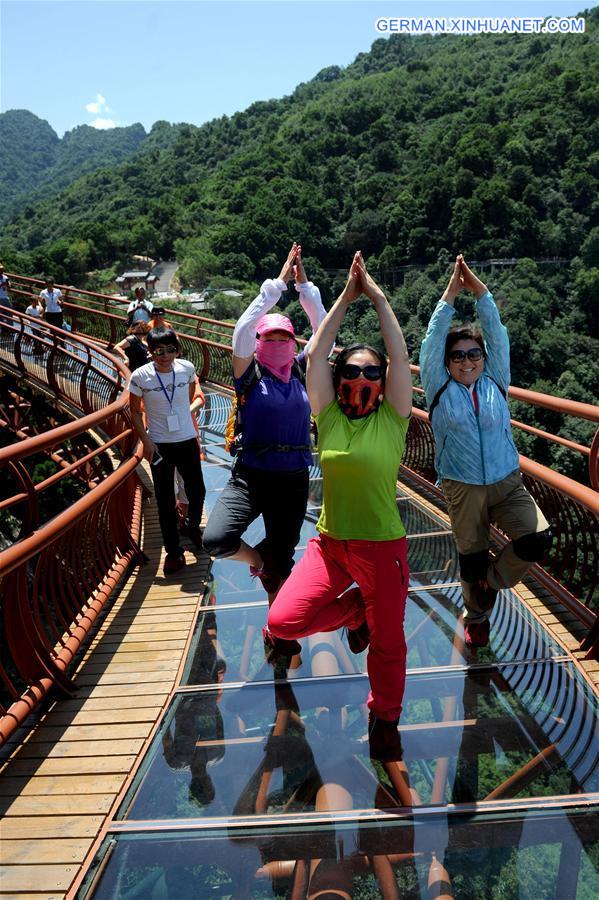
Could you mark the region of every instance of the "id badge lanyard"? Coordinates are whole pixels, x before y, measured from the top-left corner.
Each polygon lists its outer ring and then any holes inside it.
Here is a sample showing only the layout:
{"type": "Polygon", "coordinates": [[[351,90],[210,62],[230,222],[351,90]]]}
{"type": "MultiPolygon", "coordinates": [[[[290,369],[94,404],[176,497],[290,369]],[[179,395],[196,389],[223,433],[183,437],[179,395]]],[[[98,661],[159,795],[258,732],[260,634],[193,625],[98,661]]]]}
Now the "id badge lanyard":
{"type": "Polygon", "coordinates": [[[172,376],[172,389],[170,398],[160,375],[155,367],[155,373],[160,385],[162,391],[166,398],[170,408],[171,414],[167,416],[167,425],[169,432],[179,431],[179,425],[178,416],[173,413],[173,403],[175,391],[175,371],[173,365],[172,376]]]}

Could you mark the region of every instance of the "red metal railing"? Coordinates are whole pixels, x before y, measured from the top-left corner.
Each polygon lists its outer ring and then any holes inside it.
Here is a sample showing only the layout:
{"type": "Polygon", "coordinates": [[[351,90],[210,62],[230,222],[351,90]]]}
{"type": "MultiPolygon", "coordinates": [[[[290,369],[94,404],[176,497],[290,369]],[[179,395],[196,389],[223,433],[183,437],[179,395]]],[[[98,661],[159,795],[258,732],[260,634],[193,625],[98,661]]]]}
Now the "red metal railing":
{"type": "Polygon", "coordinates": [[[22,439],[0,450],[0,473],[8,474],[9,494],[0,501],[0,512],[19,527],[19,538],[0,554],[0,605],[3,635],[0,663],[0,745],[11,735],[54,686],[69,694],[74,688],[67,671],[79,647],[131,561],[141,555],[138,545],[141,523],[142,488],[135,471],[141,457],[140,445],[130,423],[125,388],[127,370],[100,347],[50,326],[46,327],[15,311],[0,337],[0,363],[3,370],[48,392],[50,386],[55,403],[83,417],[45,433],[27,437],[20,426],[13,433],[22,439]],[[86,491],[75,503],[46,521],[40,520],[39,498],[68,478],[75,478],[86,491]],[[56,463],[56,471],[36,484],[27,465],[42,454],[56,463]],[[77,439],[84,435],[83,452],[76,453],[77,439]]]}

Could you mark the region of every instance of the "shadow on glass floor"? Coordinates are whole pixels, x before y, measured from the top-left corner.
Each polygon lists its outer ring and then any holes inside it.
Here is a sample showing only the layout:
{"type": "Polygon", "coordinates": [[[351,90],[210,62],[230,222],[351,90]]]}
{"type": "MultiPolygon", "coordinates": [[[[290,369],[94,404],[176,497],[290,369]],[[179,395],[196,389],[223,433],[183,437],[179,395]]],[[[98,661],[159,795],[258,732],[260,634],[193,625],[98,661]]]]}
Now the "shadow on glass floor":
{"type": "Polygon", "coordinates": [[[599,743],[594,732],[596,699],[570,663],[540,662],[471,672],[461,671],[408,675],[400,728],[404,751],[403,760],[386,763],[371,762],[368,751],[366,700],[369,682],[363,676],[247,684],[243,686],[177,693],[118,816],[129,820],[244,817],[318,812],[322,788],[328,788],[337,810],[389,809],[515,798],[577,794],[599,790],[599,743]]]}
{"type": "Polygon", "coordinates": [[[155,833],[123,833],[107,837],[78,898],[95,896],[96,900],[184,900],[209,897],[218,900],[274,900],[310,898],[370,900],[424,900],[439,896],[461,900],[486,900],[499,897],[514,900],[592,900],[599,894],[597,829],[592,810],[575,807],[569,810],[532,810],[499,812],[467,818],[456,814],[388,820],[382,825],[366,821],[272,830],[257,835],[241,830],[237,833],[208,830],[155,833]]]}

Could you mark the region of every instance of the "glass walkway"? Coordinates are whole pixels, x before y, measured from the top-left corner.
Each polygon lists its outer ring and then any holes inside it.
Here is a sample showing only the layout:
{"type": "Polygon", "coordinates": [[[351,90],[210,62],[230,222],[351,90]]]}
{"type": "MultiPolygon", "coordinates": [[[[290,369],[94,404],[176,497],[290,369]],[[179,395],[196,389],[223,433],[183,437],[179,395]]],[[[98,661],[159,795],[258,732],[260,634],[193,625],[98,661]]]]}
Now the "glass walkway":
{"type": "MultiPolygon", "coordinates": [[[[406,615],[408,673],[400,728],[405,760],[388,764],[372,763],[368,755],[365,656],[353,656],[341,633],[315,635],[302,641],[302,651],[287,673],[265,665],[261,635],[268,605],[261,585],[250,579],[247,566],[224,560],[214,562],[180,684],[78,895],[103,900],[156,900],[302,898],[461,898],[487,900],[595,900],[599,895],[599,745],[596,696],[566,652],[513,592],[503,590],[492,613],[490,646],[475,652],[464,647],[456,551],[445,521],[400,482],[398,504],[407,530],[411,576],[406,615]]],[[[222,437],[230,399],[214,393],[208,396],[202,431],[208,514],[228,479],[230,462],[222,437]]],[[[314,462],[308,508],[297,556],[315,533],[321,498],[320,471],[314,462]]],[[[245,535],[251,544],[263,537],[259,520],[245,535]]]]}

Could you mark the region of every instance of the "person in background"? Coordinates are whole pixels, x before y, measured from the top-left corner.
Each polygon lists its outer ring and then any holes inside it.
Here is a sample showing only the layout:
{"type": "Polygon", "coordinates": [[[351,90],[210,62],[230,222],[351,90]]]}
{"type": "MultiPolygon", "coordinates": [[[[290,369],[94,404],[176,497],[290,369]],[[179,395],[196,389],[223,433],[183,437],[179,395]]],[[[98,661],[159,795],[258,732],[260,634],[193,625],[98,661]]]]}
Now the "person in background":
{"type": "MultiPolygon", "coordinates": [[[[12,302],[10,298],[10,282],[8,277],[5,273],[4,265],[0,264],[0,313],[3,306],[4,307],[12,311],[12,302]]],[[[0,326],[3,320],[2,316],[0,314],[0,326]]]]}
{"type": "Polygon", "coordinates": [[[50,278],[46,279],[46,287],[39,294],[44,310],[44,317],[47,323],[59,328],[63,328],[63,316],[62,293],[59,289],[54,287],[53,279],[50,278]]]}
{"type": "Polygon", "coordinates": [[[152,316],[150,323],[152,329],[171,328],[172,326],[164,317],[165,313],[165,309],[161,307],[154,307],[152,312],[152,316]]]}
{"type": "Polygon", "coordinates": [[[127,330],[127,336],[113,347],[114,351],[126,364],[130,370],[132,372],[144,365],[149,361],[149,353],[147,347],[146,338],[151,329],[149,324],[142,320],[139,320],[132,323],[127,330]]]}
{"type": "MultiPolygon", "coordinates": [[[[41,355],[44,350],[43,344],[38,340],[36,340],[33,336],[40,333],[40,324],[28,323],[26,327],[26,332],[30,337],[32,349],[34,355],[41,355]]],[[[42,314],[39,297],[33,296],[25,311],[26,315],[36,320],[41,320],[42,314]]]]}
{"type": "MultiPolygon", "coordinates": [[[[318,288],[307,280],[301,257],[301,247],[294,243],[277,279],[264,281],[258,295],[238,320],[233,335],[233,372],[241,419],[241,432],[231,478],[211,512],[204,534],[204,547],[212,557],[235,559],[249,565],[251,574],[260,578],[271,602],[293,566],[293,557],[306,511],[308,497],[309,467],[312,463],[310,436],[310,408],[304,382],[305,354],[296,354],[295,332],[291,321],[284,315],[268,313],[281,297],[293,272],[300,301],[315,332],[325,315],[318,288]],[[243,533],[260,514],[263,518],[266,536],[257,546],[251,547],[240,538],[243,533]],[[246,394],[244,387],[253,377],[253,388],[246,394]]],[[[274,662],[269,648],[266,655],[274,662]]]]}
{"type": "Polygon", "coordinates": [[[127,388],[130,393],[130,406],[133,423],[143,444],[145,458],[150,462],[161,529],[166,555],[164,566],[164,575],[175,573],[186,564],[184,549],[180,546],[175,493],[175,469],[181,474],[189,503],[187,535],[198,549],[202,548],[201,522],[205,493],[196,429],[190,408],[196,393],[196,374],[193,364],[186,360],[176,358],[180,348],[177,335],[171,330],[152,330],[148,335],[147,342],[152,361],[132,372],[127,388]],[[147,431],[144,422],[144,410],[147,421],[147,431]]]}
{"type": "Polygon", "coordinates": [[[408,352],[399,323],[385,295],[366,270],[361,253],[356,252],[344,290],[323,321],[308,350],[307,389],[318,430],[318,444],[323,480],[323,502],[317,532],[271,606],[263,639],[274,646],[281,640],[293,643],[300,637],[347,627],[349,648],[356,654],[369,647],[367,663],[371,689],[367,701],[369,709],[369,745],[371,758],[383,761],[401,760],[401,743],[397,727],[402,706],[406,672],[405,609],[409,578],[406,548],[406,532],[397,506],[397,477],[411,413],[412,386],[408,352]],[[351,345],[338,354],[332,369],[328,360],[331,346],[349,308],[362,292],[370,299],[376,312],[388,357],[366,344],[351,345]]]}
{"type": "Polygon", "coordinates": [[[510,379],[510,352],[508,335],[492,295],[459,254],[450,281],[431,318],[420,351],[421,376],[436,444],[435,467],[446,499],[453,532],[459,554],[460,575],[464,600],[465,642],[469,647],[484,647],[489,643],[489,615],[500,589],[515,585],[533,563],[543,559],[551,543],[551,533],[547,520],[522,483],[518,453],[512,438],[507,396],[510,379]],[[452,327],[455,300],[462,288],[474,293],[481,329],[465,324],[452,327]],[[493,523],[511,539],[496,557],[490,554],[489,531],[493,523]]]}
{"type": "Polygon", "coordinates": [[[127,310],[127,327],[129,327],[135,322],[141,321],[149,325],[152,317],[153,306],[152,302],[146,298],[146,292],[143,287],[139,286],[134,291],[134,298],[129,304],[127,310]]]}

